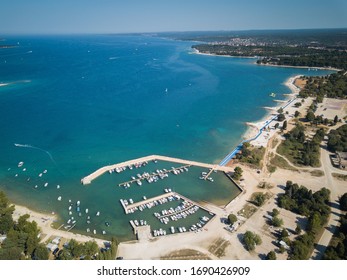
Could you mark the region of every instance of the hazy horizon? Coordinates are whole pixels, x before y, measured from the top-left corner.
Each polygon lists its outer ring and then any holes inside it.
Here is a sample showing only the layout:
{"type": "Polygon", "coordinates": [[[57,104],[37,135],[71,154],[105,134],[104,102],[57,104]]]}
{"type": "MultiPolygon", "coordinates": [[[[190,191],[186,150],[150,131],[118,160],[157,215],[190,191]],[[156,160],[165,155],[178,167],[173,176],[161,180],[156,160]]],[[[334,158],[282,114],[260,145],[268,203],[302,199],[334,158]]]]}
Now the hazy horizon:
{"type": "Polygon", "coordinates": [[[323,1],[303,0],[292,0],[290,4],[268,0],[260,1],[250,0],[246,2],[223,0],[210,1],[204,0],[178,1],[160,1],[154,0],[142,1],[138,0],[122,1],[112,0],[87,1],[79,0],[73,1],[63,0],[59,1],[41,0],[26,1],[22,0],[13,0],[2,4],[0,12],[0,34],[115,34],[208,31],[235,31],[258,30],[285,30],[308,29],[326,29],[347,28],[347,2],[339,0],[323,1]]]}

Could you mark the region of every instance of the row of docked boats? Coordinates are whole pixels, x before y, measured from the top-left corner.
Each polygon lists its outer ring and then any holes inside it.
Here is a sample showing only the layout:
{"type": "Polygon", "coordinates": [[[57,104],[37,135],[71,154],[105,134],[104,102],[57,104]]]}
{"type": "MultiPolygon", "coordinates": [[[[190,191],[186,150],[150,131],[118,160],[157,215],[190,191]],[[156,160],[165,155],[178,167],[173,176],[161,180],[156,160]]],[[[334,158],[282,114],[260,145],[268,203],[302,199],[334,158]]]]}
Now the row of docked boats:
{"type": "Polygon", "coordinates": [[[108,171],[111,174],[115,172],[118,173],[120,173],[128,169],[131,170],[134,168],[136,168],[136,169],[147,165],[148,163],[148,161],[143,161],[145,162],[140,162],[128,165],[129,166],[123,166],[117,167],[108,171]]]}
{"type": "Polygon", "coordinates": [[[131,176],[131,180],[127,182],[120,184],[121,187],[122,185],[125,189],[130,187],[130,184],[136,182],[140,187],[142,184],[142,180],[146,180],[149,183],[155,183],[166,178],[168,178],[170,172],[176,175],[185,172],[189,171],[188,170],[187,166],[182,166],[184,167],[177,167],[179,168],[172,167],[172,169],[168,170],[164,168],[165,169],[158,169],[151,173],[145,172],[141,174],[136,174],[136,176],[131,176]]]}
{"type": "MultiPolygon", "coordinates": [[[[169,202],[174,201],[180,200],[181,198],[180,196],[176,194],[172,194],[172,195],[165,197],[160,198],[141,204],[141,205],[130,208],[127,209],[127,214],[129,213],[133,213],[137,211],[142,211],[146,209],[150,209],[156,206],[161,205],[162,205],[169,202]]],[[[120,199],[121,204],[127,206],[131,205],[130,200],[133,202],[130,198],[129,200],[124,199],[120,199]]]]}
{"type": "Polygon", "coordinates": [[[214,182],[214,179],[211,177],[207,177],[208,173],[206,172],[201,172],[201,176],[198,178],[201,180],[207,180],[211,182],[214,182]]]}
{"type": "Polygon", "coordinates": [[[147,221],[145,220],[130,220],[130,224],[132,224],[132,223],[136,226],[143,226],[147,225],[147,221]]]}

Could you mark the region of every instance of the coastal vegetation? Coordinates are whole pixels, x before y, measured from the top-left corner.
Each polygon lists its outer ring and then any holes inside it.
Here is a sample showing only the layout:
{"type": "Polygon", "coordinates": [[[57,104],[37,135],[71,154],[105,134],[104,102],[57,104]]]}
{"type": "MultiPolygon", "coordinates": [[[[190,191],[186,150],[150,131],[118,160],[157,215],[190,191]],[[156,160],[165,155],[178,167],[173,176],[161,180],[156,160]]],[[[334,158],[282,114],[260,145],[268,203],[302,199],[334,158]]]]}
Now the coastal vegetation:
{"type": "Polygon", "coordinates": [[[232,176],[233,179],[237,180],[237,181],[241,179],[243,171],[241,167],[237,166],[234,168],[234,172],[232,176]]]}
{"type": "Polygon", "coordinates": [[[308,223],[306,230],[306,233],[297,237],[290,245],[289,259],[307,259],[312,251],[313,250],[314,242],[328,219],[330,212],[329,200],[330,192],[328,189],[324,188],[314,193],[306,188],[290,181],[287,181],[284,194],[278,197],[278,203],[279,207],[284,208],[293,212],[307,217],[308,223]]]}
{"type": "Polygon", "coordinates": [[[118,243],[116,239],[112,239],[111,243],[104,249],[100,250],[96,242],[94,241],[89,241],[82,243],[80,243],[73,239],[71,239],[57,255],[56,258],[58,260],[108,260],[114,260],[116,255],[118,243]]]}
{"type": "Polygon", "coordinates": [[[300,91],[299,96],[303,98],[310,97],[316,97],[318,101],[322,101],[323,97],[334,98],[347,98],[347,75],[345,75],[345,71],[341,71],[327,76],[317,77],[319,76],[311,77],[306,77],[306,84],[304,88],[300,91]]]}
{"type": "Polygon", "coordinates": [[[39,260],[48,259],[48,251],[44,245],[40,243],[39,236],[40,231],[35,221],[31,222],[27,220],[31,217],[27,214],[19,217],[17,222],[13,220],[12,215],[15,209],[13,205],[10,205],[9,201],[4,192],[0,192],[0,234],[5,237],[5,238],[0,247],[0,259],[5,260],[20,260],[28,259],[39,260]]]}
{"type": "Polygon", "coordinates": [[[255,147],[251,146],[248,142],[246,142],[242,144],[241,152],[236,155],[236,159],[243,163],[245,163],[256,168],[260,168],[261,166],[261,162],[263,158],[265,152],[265,148],[263,147],[255,147]]]}

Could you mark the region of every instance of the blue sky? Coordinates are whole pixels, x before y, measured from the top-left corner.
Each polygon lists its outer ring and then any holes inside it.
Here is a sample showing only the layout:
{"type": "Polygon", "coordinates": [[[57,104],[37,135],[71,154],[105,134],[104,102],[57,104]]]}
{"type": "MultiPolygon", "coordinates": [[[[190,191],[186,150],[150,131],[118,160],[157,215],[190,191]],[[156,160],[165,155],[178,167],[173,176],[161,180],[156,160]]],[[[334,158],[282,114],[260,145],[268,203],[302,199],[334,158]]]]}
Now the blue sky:
{"type": "Polygon", "coordinates": [[[336,28],[347,27],[347,0],[341,0],[247,0],[148,0],[2,0],[0,7],[0,34],[17,33],[109,33],[142,32],[218,30],[280,29],[323,28],[336,28]]]}

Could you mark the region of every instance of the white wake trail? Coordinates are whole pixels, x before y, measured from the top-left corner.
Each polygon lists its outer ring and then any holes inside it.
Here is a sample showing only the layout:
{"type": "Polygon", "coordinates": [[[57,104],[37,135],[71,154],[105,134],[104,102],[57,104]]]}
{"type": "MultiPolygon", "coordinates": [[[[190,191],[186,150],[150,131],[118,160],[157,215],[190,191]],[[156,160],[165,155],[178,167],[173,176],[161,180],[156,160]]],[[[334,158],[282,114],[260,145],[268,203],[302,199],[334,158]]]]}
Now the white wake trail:
{"type": "Polygon", "coordinates": [[[13,144],[17,147],[26,148],[30,148],[39,150],[46,153],[54,164],[57,165],[53,157],[50,152],[41,148],[33,146],[29,144],[21,144],[15,143],[13,144]]]}

